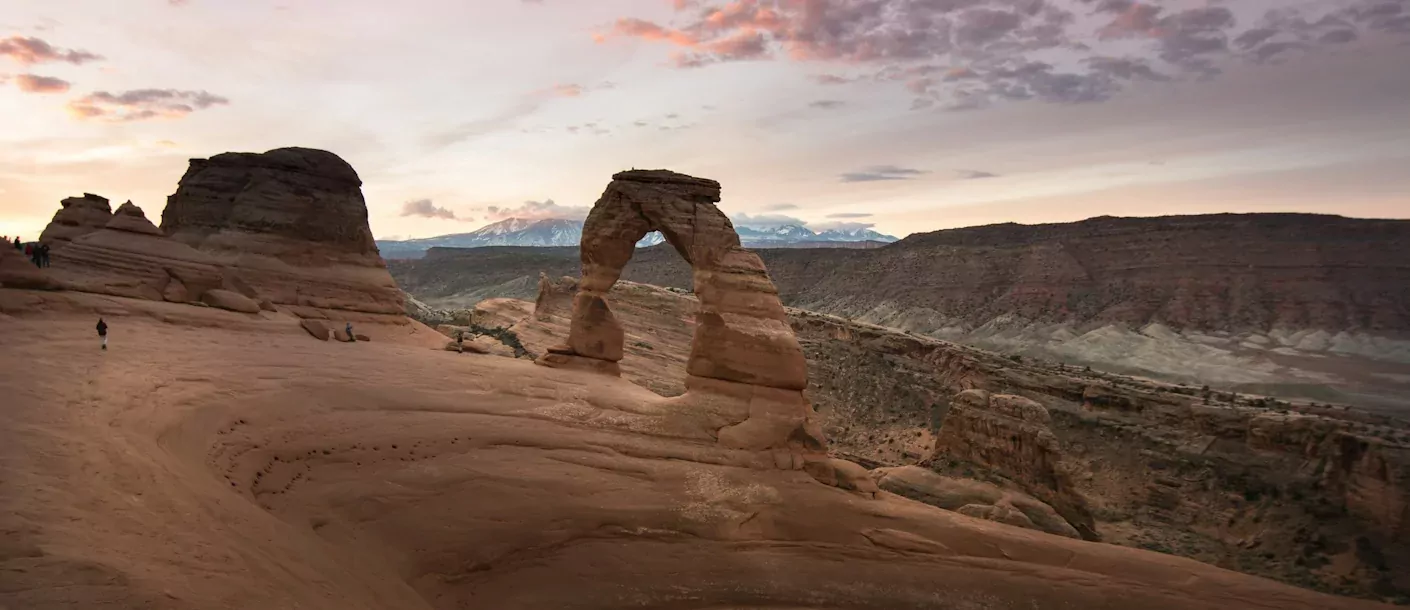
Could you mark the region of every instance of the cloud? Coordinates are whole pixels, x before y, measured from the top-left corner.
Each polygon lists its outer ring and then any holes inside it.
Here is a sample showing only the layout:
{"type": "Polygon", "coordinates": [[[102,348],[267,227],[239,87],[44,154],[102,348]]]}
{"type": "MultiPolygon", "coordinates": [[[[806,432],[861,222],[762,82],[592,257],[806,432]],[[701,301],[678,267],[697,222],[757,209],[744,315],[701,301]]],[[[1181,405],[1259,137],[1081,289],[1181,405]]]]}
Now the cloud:
{"type": "Polygon", "coordinates": [[[738,213],[729,215],[734,224],[739,227],[762,228],[769,228],[787,225],[807,226],[806,221],[790,216],[778,214],[767,214],[753,215],[746,213],[738,213]]]}
{"type": "Polygon", "coordinates": [[[874,223],[867,223],[851,221],[831,221],[816,224],[809,229],[820,232],[835,230],[848,231],[854,231],[862,229],[870,229],[874,227],[874,223]]]}
{"type": "Polygon", "coordinates": [[[549,89],[550,94],[560,97],[577,97],[582,96],[586,89],[582,85],[574,83],[568,84],[559,84],[549,89]]]}
{"type": "Polygon", "coordinates": [[[449,209],[435,205],[430,199],[420,199],[405,202],[400,213],[400,217],[419,217],[436,219],[453,220],[464,222],[469,222],[474,220],[468,217],[458,217],[456,213],[449,209]]]}
{"type": "Polygon", "coordinates": [[[1000,175],[994,173],[976,170],[958,170],[958,173],[962,179],[969,180],[991,178],[997,177],[1000,175]]]}
{"type": "Polygon", "coordinates": [[[874,215],[870,213],[834,213],[828,215],[827,218],[840,219],[847,219],[866,218],[874,215]]]}
{"type": "Polygon", "coordinates": [[[586,218],[590,208],[586,206],[564,206],[557,204],[552,198],[542,201],[526,201],[522,205],[514,207],[507,207],[491,206],[486,209],[487,219],[491,221],[498,221],[512,218],[538,220],[543,219],[569,219],[578,220],[586,218]]]}
{"type": "Polygon", "coordinates": [[[810,107],[820,109],[835,109],[846,105],[846,102],[837,100],[819,100],[810,103],[810,107]]]}
{"type": "Polygon", "coordinates": [[[766,211],[785,211],[799,209],[799,206],[792,204],[777,204],[771,205],[765,208],[766,211]]]}
{"type": "Polygon", "coordinates": [[[926,171],[890,165],[880,165],[842,174],[839,179],[843,182],[864,182],[898,180],[907,180],[926,173],[926,171]]]}
{"type": "Polygon", "coordinates": [[[21,74],[14,77],[15,84],[21,91],[33,93],[62,93],[70,90],[71,84],[67,81],[57,78],[28,74],[21,74]]]}
{"type": "Polygon", "coordinates": [[[536,113],[540,107],[539,102],[525,99],[512,106],[503,109],[494,115],[466,122],[425,136],[423,142],[429,148],[443,148],[467,140],[514,127],[520,119],[536,113]]]}
{"type": "Polygon", "coordinates": [[[229,104],[229,99],[202,91],[187,91],[168,89],[138,89],[115,94],[103,91],[96,92],[68,102],[68,110],[72,116],[84,120],[93,119],[111,122],[129,122],[160,118],[175,119],[184,117],[197,110],[203,110],[216,106],[229,104]]]}
{"type": "Polygon", "coordinates": [[[102,56],[87,51],[57,48],[51,45],[42,39],[15,35],[5,39],[0,39],[0,56],[8,57],[23,64],[34,64],[52,62],[63,62],[77,65],[92,61],[102,60],[102,56]]]}
{"type": "Polygon", "coordinates": [[[810,77],[814,81],[819,84],[826,85],[839,85],[854,82],[854,79],[842,76],[831,74],[817,74],[810,77]]]}
{"type": "Polygon", "coordinates": [[[972,110],[1006,102],[1035,101],[1063,104],[1101,103],[1134,83],[1208,79],[1221,74],[1221,65],[1231,60],[1270,61],[1290,52],[1340,46],[1362,38],[1365,31],[1410,34],[1410,13],[1403,0],[1342,0],[1338,3],[1305,1],[1296,3],[1250,0],[1191,2],[1118,0],[740,0],[711,5],[691,0],[675,0],[676,20],[656,22],[633,17],[621,18],[596,32],[596,40],[632,39],[673,46],[670,56],[677,67],[696,68],[731,61],[785,61],[847,67],[852,76],[821,72],[810,77],[819,84],[834,85],[865,80],[896,83],[915,93],[914,109],[972,110]]]}

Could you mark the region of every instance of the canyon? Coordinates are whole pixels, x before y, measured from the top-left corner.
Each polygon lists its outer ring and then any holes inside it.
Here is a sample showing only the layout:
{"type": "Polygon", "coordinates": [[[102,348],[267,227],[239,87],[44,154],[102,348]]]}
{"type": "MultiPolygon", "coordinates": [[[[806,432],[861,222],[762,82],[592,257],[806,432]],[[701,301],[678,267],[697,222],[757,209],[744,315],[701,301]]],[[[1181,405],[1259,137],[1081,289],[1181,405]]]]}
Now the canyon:
{"type": "MultiPolygon", "coordinates": [[[[1176,382],[1311,401],[1346,403],[1395,412],[1410,404],[1410,222],[1292,214],[1222,215],[1154,218],[1101,218],[1061,225],[998,225],[914,235],[877,249],[756,249],[776,283],[784,304],[1008,353],[1176,382]]],[[[406,292],[439,309],[466,308],[487,297],[533,298],[538,274],[577,275],[576,251],[569,248],[431,249],[422,261],[392,261],[388,267],[406,292]]],[[[630,281],[690,290],[690,270],[663,246],[639,251],[623,274],[630,281]]]]}

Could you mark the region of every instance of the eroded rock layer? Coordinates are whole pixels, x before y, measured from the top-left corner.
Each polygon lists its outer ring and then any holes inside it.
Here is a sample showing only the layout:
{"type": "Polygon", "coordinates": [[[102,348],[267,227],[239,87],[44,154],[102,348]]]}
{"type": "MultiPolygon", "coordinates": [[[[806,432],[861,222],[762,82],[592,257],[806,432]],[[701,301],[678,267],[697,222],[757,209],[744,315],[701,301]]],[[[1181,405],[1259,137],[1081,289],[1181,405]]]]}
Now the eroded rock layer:
{"type": "Polygon", "coordinates": [[[108,198],[86,192],[82,197],[72,197],[62,200],[60,209],[40,236],[40,241],[53,247],[58,247],[68,243],[77,237],[100,230],[106,226],[113,216],[108,198]]]}
{"type": "Polygon", "coordinates": [[[272,303],[321,309],[397,315],[404,314],[403,296],[385,267],[372,238],[359,177],[350,165],[331,152],[302,148],[282,148],[263,153],[227,153],[193,161],[163,212],[162,230],[173,239],[207,253],[272,303]]]}
{"type": "Polygon", "coordinates": [[[1051,419],[1046,409],[1031,399],[1012,395],[992,395],[984,390],[973,389],[960,392],[951,402],[936,439],[932,460],[948,460],[991,471],[999,476],[1015,481],[1026,491],[1052,505],[1084,538],[1097,539],[1094,521],[1083,498],[1075,492],[1069,476],[1062,466],[1062,456],[1058,439],[1050,429],[1051,419]]]}
{"type": "Polygon", "coordinates": [[[145,217],[141,209],[129,202],[120,207],[104,228],[78,237],[52,254],[52,272],[69,289],[158,301],[185,302],[200,302],[207,291],[222,287],[226,279],[214,258],[165,236],[145,217]]]}

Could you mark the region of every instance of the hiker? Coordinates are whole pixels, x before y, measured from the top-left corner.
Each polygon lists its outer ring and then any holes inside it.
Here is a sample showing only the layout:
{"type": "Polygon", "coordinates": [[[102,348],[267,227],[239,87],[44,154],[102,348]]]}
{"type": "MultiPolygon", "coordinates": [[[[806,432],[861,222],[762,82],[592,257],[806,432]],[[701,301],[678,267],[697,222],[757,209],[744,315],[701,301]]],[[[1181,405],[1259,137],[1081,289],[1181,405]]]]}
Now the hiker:
{"type": "Polygon", "coordinates": [[[345,327],[345,331],[348,337],[348,342],[356,342],[356,337],[353,333],[352,323],[348,322],[345,327]]]}
{"type": "Polygon", "coordinates": [[[49,267],[50,246],[48,244],[40,243],[37,249],[39,267],[49,267]]]}
{"type": "Polygon", "coordinates": [[[20,237],[16,236],[14,239],[14,245],[17,250],[21,250],[22,249],[20,237]]]}
{"type": "Polygon", "coordinates": [[[107,350],[107,333],[108,327],[101,316],[96,326],[97,332],[101,339],[101,349],[105,351],[107,350]]]}

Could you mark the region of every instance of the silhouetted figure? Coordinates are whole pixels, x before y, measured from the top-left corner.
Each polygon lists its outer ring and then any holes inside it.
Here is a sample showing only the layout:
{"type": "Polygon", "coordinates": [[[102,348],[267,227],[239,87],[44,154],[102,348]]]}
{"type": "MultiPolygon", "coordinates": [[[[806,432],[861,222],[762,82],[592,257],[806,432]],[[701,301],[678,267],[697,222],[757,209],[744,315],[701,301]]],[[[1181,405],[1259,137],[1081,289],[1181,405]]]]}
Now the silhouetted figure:
{"type": "Polygon", "coordinates": [[[349,321],[346,325],[345,330],[349,338],[348,339],[349,342],[356,342],[356,337],[353,333],[353,329],[351,324],[349,321]]]}
{"type": "Polygon", "coordinates": [[[17,250],[21,250],[22,248],[20,239],[17,235],[14,239],[14,245],[17,250]]]}
{"type": "Polygon", "coordinates": [[[101,349],[105,351],[107,350],[107,334],[108,326],[100,316],[100,318],[96,326],[97,332],[101,340],[101,349]]]}
{"type": "Polygon", "coordinates": [[[50,245],[41,243],[38,247],[38,257],[41,268],[47,268],[50,264],[50,245]]]}

